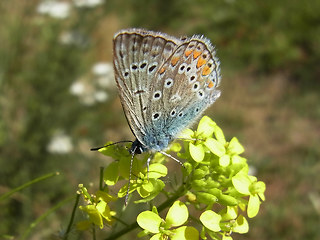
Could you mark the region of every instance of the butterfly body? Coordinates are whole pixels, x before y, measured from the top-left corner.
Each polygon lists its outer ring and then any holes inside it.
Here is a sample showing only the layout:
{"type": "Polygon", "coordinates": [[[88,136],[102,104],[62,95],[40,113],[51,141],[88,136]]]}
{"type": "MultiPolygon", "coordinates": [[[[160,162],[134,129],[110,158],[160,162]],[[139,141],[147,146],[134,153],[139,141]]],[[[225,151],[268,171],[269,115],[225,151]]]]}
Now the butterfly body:
{"type": "Polygon", "coordinates": [[[206,108],[212,104],[220,95],[220,91],[216,89],[220,81],[220,63],[211,44],[206,38],[199,36],[194,36],[190,38],[177,38],[161,33],[139,29],[126,29],[117,33],[114,38],[114,61],[115,79],[117,84],[122,105],[130,127],[136,138],[131,147],[130,153],[141,153],[147,151],[157,152],[164,150],[177,135],[196,120],[206,108]]]}

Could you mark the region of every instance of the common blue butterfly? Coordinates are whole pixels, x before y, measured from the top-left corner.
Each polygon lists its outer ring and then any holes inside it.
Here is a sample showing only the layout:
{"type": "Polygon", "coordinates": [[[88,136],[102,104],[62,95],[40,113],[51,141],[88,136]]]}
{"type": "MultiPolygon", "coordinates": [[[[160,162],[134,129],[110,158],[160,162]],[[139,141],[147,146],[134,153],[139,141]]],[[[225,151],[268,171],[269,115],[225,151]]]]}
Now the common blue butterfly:
{"type": "MultiPolygon", "coordinates": [[[[128,197],[133,156],[146,151],[159,152],[174,159],[181,164],[181,162],[163,151],[177,136],[183,130],[199,117],[203,111],[216,101],[220,95],[220,91],[216,89],[220,81],[220,64],[213,46],[208,39],[202,36],[195,35],[189,38],[176,38],[163,33],[133,28],[119,31],[114,37],[113,45],[115,78],[124,112],[130,127],[136,139],[132,144],[130,151],[132,155],[130,166],[130,171],[126,202],[128,197]]],[[[150,156],[147,164],[149,167],[150,156]]]]}
{"type": "Polygon", "coordinates": [[[220,95],[220,91],[216,89],[220,81],[220,64],[215,51],[209,40],[204,37],[196,35],[190,38],[176,38],[163,33],[133,28],[120,31],[116,33],[113,41],[115,78],[123,108],[130,127],[136,138],[131,147],[130,153],[141,153],[147,151],[155,152],[164,150],[174,138],[200,116],[203,111],[213,103],[220,95]]]}

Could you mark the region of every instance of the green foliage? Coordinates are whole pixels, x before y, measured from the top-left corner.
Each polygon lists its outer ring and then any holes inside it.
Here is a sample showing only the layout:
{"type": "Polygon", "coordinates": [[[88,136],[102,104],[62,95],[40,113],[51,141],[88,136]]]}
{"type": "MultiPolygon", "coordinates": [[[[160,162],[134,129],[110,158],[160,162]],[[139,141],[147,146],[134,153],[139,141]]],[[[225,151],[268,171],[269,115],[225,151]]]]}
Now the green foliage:
{"type": "Polygon", "coordinates": [[[224,47],[218,49],[219,56],[226,60],[225,64],[229,62],[234,71],[236,66],[242,69],[250,68],[256,72],[268,73],[282,71],[290,72],[292,79],[304,83],[302,86],[315,87],[320,87],[318,82],[319,74],[317,70],[317,63],[320,59],[320,51],[318,47],[320,33],[319,22],[320,1],[314,1],[302,2],[298,0],[287,0],[279,1],[275,0],[263,1],[250,0],[208,1],[204,0],[196,1],[184,1],[142,0],[140,1],[129,1],[129,9],[130,21],[133,25],[142,26],[153,29],[161,29],[165,27],[178,30],[182,34],[192,34],[196,33],[203,34],[213,40],[215,45],[224,47]]]}
{"type": "MultiPolygon", "coordinates": [[[[182,178],[179,185],[170,189],[164,182],[162,178],[167,176],[168,170],[164,164],[166,159],[161,155],[156,154],[148,172],[147,167],[143,167],[147,159],[147,154],[140,160],[134,157],[130,192],[131,196],[136,190],[140,197],[133,203],[129,202],[129,208],[134,204],[156,201],[162,192],[167,198],[164,203],[157,208],[153,206],[151,211],[142,211],[137,218],[137,222],[143,230],[138,236],[153,235],[150,239],[196,239],[200,238],[205,239],[209,236],[213,239],[232,239],[230,233],[235,232],[242,234],[248,232],[249,226],[245,216],[252,218],[258,214],[261,202],[265,200],[264,193],[266,188],[264,182],[258,181],[256,177],[248,175],[249,166],[246,159],[239,155],[244,152],[244,148],[234,136],[229,143],[225,138],[223,132],[209,117],[204,116],[200,121],[196,131],[187,129],[181,133],[180,138],[184,140],[184,150],[175,143],[172,145],[177,154],[181,159],[185,159],[182,178]],[[165,220],[160,216],[157,209],[163,210],[169,207],[165,220]],[[193,216],[189,216],[191,207],[193,216]],[[197,222],[195,216],[200,216],[197,222]],[[188,226],[191,222],[193,226],[188,226]]],[[[85,223],[89,226],[90,222],[102,228],[104,224],[113,225],[112,216],[118,217],[118,213],[111,211],[110,201],[125,197],[127,192],[128,184],[123,185],[115,196],[107,194],[110,188],[115,185],[121,180],[128,180],[129,166],[131,157],[127,150],[116,145],[111,145],[109,141],[105,146],[99,150],[102,154],[113,157],[117,160],[113,162],[104,170],[104,192],[99,191],[93,197],[88,194],[86,189],[81,186],[81,191],[88,204],[79,208],[86,212],[89,218],[85,223]]]]}

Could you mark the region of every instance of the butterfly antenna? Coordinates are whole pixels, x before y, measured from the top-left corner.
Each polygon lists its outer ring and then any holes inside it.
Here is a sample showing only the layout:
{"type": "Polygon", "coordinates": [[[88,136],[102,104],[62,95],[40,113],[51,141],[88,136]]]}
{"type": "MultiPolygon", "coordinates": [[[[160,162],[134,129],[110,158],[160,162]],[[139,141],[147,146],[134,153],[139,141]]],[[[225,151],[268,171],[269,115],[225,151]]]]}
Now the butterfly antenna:
{"type": "Polygon", "coordinates": [[[134,142],[129,140],[125,140],[123,141],[115,142],[107,145],[101,146],[103,147],[97,147],[89,149],[92,151],[96,151],[101,149],[102,148],[107,147],[121,143],[128,143],[128,142],[132,143],[134,142]]]}
{"type": "Polygon", "coordinates": [[[130,162],[129,178],[128,186],[127,188],[127,192],[125,198],[125,207],[127,204],[129,195],[130,187],[131,177],[132,171],[133,161],[136,149],[137,149],[137,145],[132,151],[132,156],[130,162]]]}
{"type": "Polygon", "coordinates": [[[159,151],[160,153],[174,160],[180,164],[181,166],[185,168],[184,164],[180,161],[171,155],[165,152],[161,151],[159,151]]]}

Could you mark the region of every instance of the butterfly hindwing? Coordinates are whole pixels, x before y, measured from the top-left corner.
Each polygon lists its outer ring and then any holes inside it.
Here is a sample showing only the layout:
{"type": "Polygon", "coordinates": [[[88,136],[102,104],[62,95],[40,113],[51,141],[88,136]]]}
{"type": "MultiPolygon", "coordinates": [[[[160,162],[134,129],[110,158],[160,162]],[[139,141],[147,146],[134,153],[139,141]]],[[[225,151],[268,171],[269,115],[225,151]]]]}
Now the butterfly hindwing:
{"type": "MultiPolygon", "coordinates": [[[[162,93],[162,98],[157,105],[161,112],[161,119],[158,120],[163,125],[160,129],[155,124],[154,128],[164,131],[173,138],[178,133],[189,125],[211,104],[219,97],[221,91],[215,90],[220,80],[219,66],[219,62],[216,58],[214,49],[207,40],[200,37],[195,36],[184,41],[159,69],[156,78],[156,87],[160,87],[157,91],[162,93]]],[[[152,116],[153,112],[148,114],[152,116]]]]}

